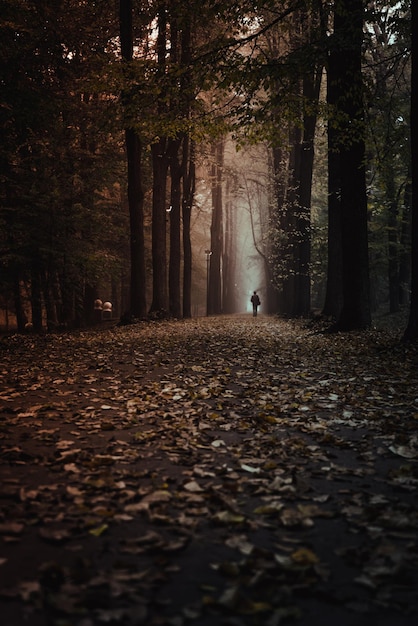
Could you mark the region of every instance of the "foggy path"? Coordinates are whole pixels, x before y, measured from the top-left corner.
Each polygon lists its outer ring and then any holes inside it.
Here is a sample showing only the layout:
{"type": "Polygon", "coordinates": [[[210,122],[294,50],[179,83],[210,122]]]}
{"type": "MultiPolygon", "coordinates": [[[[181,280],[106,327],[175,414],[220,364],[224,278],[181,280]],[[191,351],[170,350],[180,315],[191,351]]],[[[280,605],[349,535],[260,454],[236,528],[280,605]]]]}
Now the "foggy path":
{"type": "Polygon", "coordinates": [[[1,456],[0,473],[0,609],[4,626],[133,624],[187,626],[307,624],[319,626],[350,625],[411,626],[417,622],[417,522],[418,443],[415,424],[418,412],[416,355],[395,344],[394,333],[382,330],[342,335],[321,335],[305,324],[249,314],[152,323],[51,336],[9,336],[1,340],[0,433],[1,456]]]}

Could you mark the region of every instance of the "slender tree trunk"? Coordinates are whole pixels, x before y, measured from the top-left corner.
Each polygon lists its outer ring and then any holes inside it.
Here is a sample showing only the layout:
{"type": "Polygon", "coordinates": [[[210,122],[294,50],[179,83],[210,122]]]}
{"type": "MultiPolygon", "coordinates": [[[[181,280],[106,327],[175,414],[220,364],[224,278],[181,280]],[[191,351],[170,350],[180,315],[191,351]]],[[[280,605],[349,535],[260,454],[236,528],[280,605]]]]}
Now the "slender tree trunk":
{"type": "Polygon", "coordinates": [[[181,191],[182,169],[179,160],[179,154],[180,140],[175,140],[170,143],[169,151],[170,156],[171,192],[171,201],[169,214],[170,218],[170,240],[169,263],[169,315],[178,319],[181,317],[181,293],[180,284],[181,262],[181,191]]]}
{"type": "Polygon", "coordinates": [[[130,280],[130,313],[135,317],[141,319],[146,317],[146,281],[145,258],[144,225],[144,217],[143,208],[144,196],[142,188],[141,153],[141,142],[134,129],[129,128],[125,130],[125,138],[128,166],[128,196],[130,223],[130,257],[131,261],[130,280]]]}
{"type": "Polygon", "coordinates": [[[187,136],[184,141],[183,152],[183,193],[182,206],[183,228],[183,317],[188,318],[192,317],[191,304],[192,270],[192,255],[191,234],[190,230],[191,226],[191,214],[195,190],[194,142],[187,136]]]}
{"type": "Polygon", "coordinates": [[[63,265],[63,270],[59,277],[60,284],[62,297],[62,305],[61,309],[60,320],[63,325],[68,328],[72,326],[73,304],[73,291],[72,291],[70,278],[68,274],[68,265],[65,257],[64,256],[63,265]]]}
{"type": "MultiPolygon", "coordinates": [[[[166,226],[167,220],[167,180],[168,170],[167,137],[161,137],[151,147],[153,175],[152,218],[152,255],[153,277],[153,295],[150,313],[158,317],[166,317],[168,313],[167,254],[167,230],[166,226]]],[[[167,9],[165,0],[159,0],[157,4],[158,13],[157,20],[158,31],[156,44],[157,52],[157,74],[164,82],[166,73],[167,57],[167,9]]],[[[164,88],[158,99],[158,113],[162,115],[167,112],[166,94],[164,88]]]]}
{"type": "MultiPolygon", "coordinates": [[[[181,198],[182,192],[181,187],[183,170],[179,155],[179,151],[182,145],[183,135],[179,133],[177,137],[168,139],[167,150],[170,172],[170,196],[169,219],[170,223],[169,238],[170,243],[169,252],[168,291],[169,315],[177,319],[181,318],[181,198]]],[[[170,63],[181,70],[181,39],[180,35],[181,29],[176,11],[176,0],[170,0],[170,63]]],[[[173,94],[170,104],[170,109],[182,114],[182,105],[181,98],[182,88],[177,94],[173,94]]]]}
{"type": "Polygon", "coordinates": [[[235,242],[236,234],[235,217],[236,213],[233,209],[230,191],[230,179],[228,178],[226,182],[225,221],[224,248],[225,247],[223,258],[223,294],[222,298],[223,304],[223,309],[225,313],[233,313],[236,311],[235,292],[235,269],[236,247],[235,242]]]}
{"type": "MultiPolygon", "coordinates": [[[[195,148],[193,140],[187,134],[183,137],[182,150],[182,163],[181,163],[183,186],[182,205],[183,233],[183,318],[190,318],[192,314],[191,305],[192,271],[191,215],[195,191],[195,148]]],[[[185,0],[183,4],[186,13],[182,16],[181,41],[181,62],[182,74],[180,83],[181,85],[179,97],[180,101],[180,108],[186,119],[190,116],[191,103],[194,99],[194,91],[189,89],[191,80],[188,69],[191,65],[191,51],[192,33],[193,13],[190,9],[189,1],[185,0]]]]}
{"type": "MultiPolygon", "coordinates": [[[[402,216],[401,222],[400,241],[399,270],[399,301],[401,305],[405,305],[409,303],[409,289],[411,265],[411,257],[410,253],[411,241],[411,216],[412,188],[409,181],[405,187],[404,194],[402,216]]],[[[410,173],[408,178],[410,179],[410,173]]]]}
{"type": "MultiPolygon", "coordinates": [[[[18,332],[24,332],[28,320],[22,303],[21,282],[21,278],[19,264],[15,263],[11,267],[14,307],[16,318],[18,332]]],[[[4,184],[6,196],[6,206],[17,208],[18,204],[16,198],[16,194],[14,189],[10,182],[11,178],[11,168],[10,164],[3,164],[4,170],[3,174],[5,183],[4,184]]],[[[3,218],[5,222],[6,230],[8,234],[7,243],[11,250],[15,250],[16,244],[14,239],[12,225],[13,227],[13,213],[5,212],[3,218]]]]}
{"type": "Polygon", "coordinates": [[[411,296],[409,317],[407,326],[404,333],[404,340],[409,341],[418,341],[418,195],[417,191],[418,179],[418,125],[416,115],[418,104],[418,60],[417,49],[418,27],[418,9],[415,1],[411,3],[412,21],[411,25],[412,35],[412,69],[411,84],[412,88],[411,97],[411,110],[410,114],[411,134],[412,185],[411,234],[411,296]]]}
{"type": "MultiPolygon", "coordinates": [[[[294,312],[297,316],[310,314],[311,306],[311,286],[310,273],[311,251],[311,204],[314,151],[314,141],[317,115],[305,111],[303,135],[300,158],[299,208],[297,219],[298,255],[298,265],[296,275],[296,289],[294,307],[294,312]]],[[[322,67],[313,69],[311,74],[307,74],[303,80],[303,99],[308,102],[308,107],[317,106],[321,81],[322,67]]]]}
{"type": "Polygon", "coordinates": [[[288,174],[289,180],[286,199],[281,211],[281,230],[284,242],[282,248],[283,254],[282,261],[284,268],[282,282],[282,306],[280,312],[285,315],[292,317],[295,313],[296,275],[299,265],[299,234],[297,231],[297,219],[300,209],[300,179],[301,157],[301,146],[302,132],[299,126],[294,125],[290,132],[290,144],[291,148],[290,153],[288,174]]]}
{"type": "Polygon", "coordinates": [[[166,200],[168,165],[168,161],[166,149],[166,141],[164,138],[151,147],[153,168],[153,188],[152,211],[152,255],[153,277],[153,297],[150,312],[159,317],[166,317],[168,313],[167,268],[167,221],[166,200]]]}
{"type": "MultiPolygon", "coordinates": [[[[141,157],[142,148],[140,139],[133,127],[128,123],[125,132],[125,140],[128,169],[128,196],[130,223],[130,315],[139,318],[146,318],[146,282],[145,259],[144,226],[142,178],[141,157]]],[[[120,33],[122,57],[128,63],[132,61],[133,53],[132,0],[120,0],[120,33]]],[[[125,93],[121,96],[124,104],[128,104],[129,94],[125,93]]]]}
{"type": "Polygon", "coordinates": [[[270,254],[272,261],[268,261],[268,270],[266,273],[267,285],[272,285],[268,290],[268,311],[272,314],[283,313],[283,293],[282,284],[285,267],[284,256],[282,248],[283,244],[282,239],[283,239],[282,230],[284,226],[283,219],[284,208],[287,191],[287,186],[283,172],[287,170],[287,165],[283,149],[278,147],[273,147],[272,154],[272,165],[274,184],[274,207],[269,219],[269,227],[274,233],[272,239],[270,254]]]}
{"type": "Polygon", "coordinates": [[[342,253],[343,305],[336,329],[343,330],[365,329],[371,325],[369,286],[368,234],[365,159],[363,93],[361,60],[363,36],[363,0],[341,0],[335,4],[334,36],[339,47],[339,95],[337,99],[338,108],[345,117],[345,123],[341,131],[343,139],[339,142],[341,174],[342,253]]]}
{"type": "Polygon", "coordinates": [[[386,177],[386,190],[387,200],[389,204],[388,209],[388,270],[389,292],[389,309],[391,313],[399,312],[399,257],[398,226],[398,210],[395,189],[395,182],[393,178],[393,171],[389,171],[386,177]]]}
{"type": "Polygon", "coordinates": [[[328,254],[326,292],[323,310],[323,314],[337,320],[341,313],[343,302],[342,279],[342,251],[341,228],[341,204],[340,200],[341,192],[340,157],[337,145],[338,135],[335,125],[335,109],[337,104],[339,75],[338,56],[335,50],[331,49],[328,59],[327,84],[327,101],[329,113],[327,133],[328,143],[328,236],[327,240],[328,254]]]}
{"type": "Polygon", "coordinates": [[[23,307],[21,289],[19,272],[16,270],[14,271],[13,282],[14,304],[17,323],[18,332],[24,332],[28,320],[23,307]]]}
{"type": "Polygon", "coordinates": [[[328,155],[328,241],[327,249],[328,253],[326,292],[322,314],[337,320],[341,313],[343,301],[342,282],[342,253],[341,230],[340,176],[339,158],[338,154],[329,150],[328,155]]]}
{"type": "MultiPolygon", "coordinates": [[[[44,295],[44,299],[46,312],[47,330],[50,332],[57,329],[58,325],[58,320],[56,304],[54,297],[53,291],[49,274],[43,270],[41,276],[42,291],[44,295]]],[[[91,304],[93,301],[91,299],[91,304]]]]}
{"type": "Polygon", "coordinates": [[[32,260],[31,273],[31,297],[32,319],[33,330],[36,332],[42,332],[43,328],[42,319],[42,301],[41,278],[40,268],[38,259],[32,260]]]}
{"type": "Polygon", "coordinates": [[[222,180],[224,153],[224,140],[219,140],[214,146],[212,157],[213,157],[212,168],[212,212],[211,235],[211,252],[209,273],[208,314],[220,314],[222,311],[222,267],[223,245],[223,211],[222,188],[222,180]]]}

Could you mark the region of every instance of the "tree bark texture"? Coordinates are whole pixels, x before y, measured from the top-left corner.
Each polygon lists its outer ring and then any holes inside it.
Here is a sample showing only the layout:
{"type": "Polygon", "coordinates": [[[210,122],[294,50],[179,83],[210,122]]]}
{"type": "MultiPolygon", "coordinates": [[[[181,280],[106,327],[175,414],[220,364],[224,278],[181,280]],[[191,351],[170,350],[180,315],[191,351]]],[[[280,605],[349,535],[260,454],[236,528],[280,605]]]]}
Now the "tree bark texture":
{"type": "Polygon", "coordinates": [[[192,263],[191,226],[191,214],[195,191],[195,173],[194,150],[194,142],[188,137],[186,137],[183,146],[183,188],[182,207],[183,229],[183,317],[188,318],[192,317],[191,302],[192,272],[192,263]]]}
{"type": "MultiPolygon", "coordinates": [[[[411,275],[411,260],[410,256],[411,242],[411,216],[412,194],[412,184],[408,182],[405,187],[403,199],[403,205],[401,221],[400,240],[399,271],[399,301],[401,305],[405,305],[409,304],[409,287],[411,275]]],[[[411,177],[411,172],[409,169],[409,181],[411,177]]]]}
{"type": "MultiPolygon", "coordinates": [[[[167,197],[168,154],[167,152],[168,142],[166,137],[160,137],[151,147],[153,175],[152,221],[152,255],[153,277],[153,295],[150,313],[158,317],[166,317],[168,313],[167,255],[167,211],[167,197]]],[[[156,45],[157,49],[157,74],[164,82],[166,73],[167,55],[167,21],[166,2],[162,0],[157,3],[158,7],[158,32],[156,45]]],[[[158,113],[163,114],[167,112],[166,94],[163,88],[158,100],[158,113]]]]}
{"type": "MultiPolygon", "coordinates": [[[[143,203],[144,197],[142,186],[141,151],[141,140],[132,126],[128,125],[125,130],[125,141],[128,171],[128,197],[130,225],[130,315],[143,319],[146,315],[146,282],[143,203]]],[[[128,63],[132,61],[133,53],[132,0],[120,0],[120,34],[122,58],[128,63]]],[[[122,96],[122,100],[127,104],[130,96],[125,92],[122,96]]]]}
{"type": "Polygon", "coordinates": [[[369,284],[368,235],[365,159],[363,93],[362,76],[363,0],[339,0],[335,5],[334,35],[338,51],[339,78],[338,83],[337,109],[342,114],[344,122],[340,128],[341,139],[339,143],[341,174],[342,260],[343,306],[337,325],[338,330],[366,329],[371,324],[369,284]]]}
{"type": "Polygon", "coordinates": [[[208,297],[208,315],[222,313],[222,267],[223,245],[223,210],[222,187],[222,180],[224,152],[224,141],[219,139],[213,147],[212,156],[213,160],[211,169],[212,189],[212,211],[211,234],[211,251],[209,272],[208,297]]]}
{"type": "MultiPolygon", "coordinates": [[[[317,115],[304,110],[303,119],[303,133],[300,156],[299,193],[299,206],[296,223],[298,242],[298,252],[296,262],[297,266],[295,275],[296,281],[295,290],[294,315],[299,316],[310,314],[311,305],[311,284],[310,273],[311,251],[311,206],[312,184],[314,153],[314,140],[317,115]]],[[[321,79],[322,67],[318,68],[314,67],[303,79],[303,100],[308,103],[308,107],[315,107],[318,101],[321,79]]]]}
{"type": "Polygon", "coordinates": [[[143,205],[144,197],[141,180],[141,142],[134,129],[128,127],[125,131],[125,138],[128,166],[128,195],[130,226],[130,259],[131,263],[130,282],[130,314],[140,319],[146,317],[146,278],[145,263],[144,222],[143,205]]]}
{"type": "Polygon", "coordinates": [[[335,127],[334,115],[338,94],[337,84],[339,79],[338,56],[332,48],[328,57],[327,78],[327,102],[330,113],[327,130],[328,150],[328,228],[327,247],[328,257],[326,290],[323,314],[337,320],[341,313],[343,302],[342,279],[342,251],[341,228],[341,190],[340,157],[337,146],[337,140],[338,134],[335,127]]]}
{"type": "Polygon", "coordinates": [[[167,269],[167,227],[166,194],[168,167],[168,161],[166,149],[166,139],[160,139],[160,141],[152,146],[153,180],[152,221],[152,256],[153,278],[153,297],[150,312],[155,314],[159,317],[166,317],[168,312],[167,269]]]}
{"type": "Polygon", "coordinates": [[[410,115],[411,133],[412,186],[411,233],[411,296],[409,317],[407,326],[404,335],[404,339],[410,341],[418,342],[418,196],[417,192],[418,178],[418,125],[416,115],[418,103],[418,70],[417,44],[418,32],[418,10],[416,2],[411,2],[412,20],[411,19],[412,35],[412,44],[411,111],[410,115]]]}
{"type": "Polygon", "coordinates": [[[35,258],[32,262],[31,275],[31,298],[32,320],[33,330],[40,333],[43,329],[42,316],[42,302],[41,279],[41,273],[39,259],[35,258]]]}
{"type": "Polygon", "coordinates": [[[170,142],[169,152],[170,158],[171,189],[170,208],[169,214],[170,218],[170,239],[169,262],[169,315],[178,319],[181,317],[181,288],[180,284],[181,268],[181,192],[182,170],[179,157],[180,140],[174,140],[170,142]]]}

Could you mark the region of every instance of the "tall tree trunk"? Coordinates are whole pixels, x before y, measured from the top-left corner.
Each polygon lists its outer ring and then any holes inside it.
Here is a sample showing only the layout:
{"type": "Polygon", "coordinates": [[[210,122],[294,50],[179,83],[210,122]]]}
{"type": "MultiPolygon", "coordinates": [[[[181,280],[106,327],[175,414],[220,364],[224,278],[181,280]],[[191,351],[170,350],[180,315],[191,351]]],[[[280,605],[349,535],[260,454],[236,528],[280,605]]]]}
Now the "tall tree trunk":
{"type": "MultiPolygon", "coordinates": [[[[166,137],[160,137],[151,147],[153,176],[152,223],[152,254],[153,276],[153,295],[150,313],[158,317],[166,317],[168,313],[167,266],[167,234],[166,230],[167,212],[167,200],[166,196],[167,190],[168,160],[166,137]]],[[[157,20],[158,31],[156,44],[157,52],[157,74],[164,82],[166,73],[167,55],[167,9],[165,0],[159,0],[157,4],[158,11],[157,20]]],[[[167,112],[166,96],[164,88],[158,99],[158,113],[163,114],[167,112]]]]}
{"type": "Polygon", "coordinates": [[[188,318],[192,317],[191,304],[192,266],[192,255],[191,234],[190,230],[191,226],[191,214],[195,191],[195,174],[194,151],[194,142],[186,136],[183,147],[183,191],[182,206],[183,228],[183,317],[188,318]]]}
{"type": "Polygon", "coordinates": [[[268,262],[268,268],[266,268],[266,280],[268,288],[268,312],[271,314],[283,313],[283,305],[282,277],[284,272],[284,262],[282,258],[281,242],[282,214],[286,196],[287,188],[283,172],[287,168],[285,162],[284,152],[282,148],[274,146],[272,150],[272,166],[274,185],[274,207],[269,217],[269,226],[274,234],[271,240],[271,248],[268,253],[272,260],[268,262]]]}
{"type": "Polygon", "coordinates": [[[212,211],[211,234],[211,251],[209,273],[208,296],[208,314],[220,314],[222,311],[222,266],[223,244],[223,211],[222,188],[222,180],[224,153],[224,140],[217,141],[213,148],[212,155],[212,166],[211,170],[212,188],[212,211]]]}
{"type": "Polygon", "coordinates": [[[141,141],[134,129],[128,127],[125,131],[125,138],[128,166],[128,196],[130,224],[130,312],[132,316],[141,319],[146,317],[146,280],[145,257],[144,226],[144,215],[143,208],[144,196],[142,187],[141,148],[141,141]]]}
{"type": "Polygon", "coordinates": [[[327,275],[325,300],[323,308],[323,314],[337,320],[341,313],[343,302],[342,277],[342,252],[341,229],[341,190],[340,157],[337,145],[338,137],[336,126],[336,111],[338,92],[339,68],[337,51],[332,47],[328,57],[327,80],[327,101],[329,112],[327,132],[328,148],[328,233],[327,242],[328,250],[327,275]]]}
{"type": "Polygon", "coordinates": [[[59,277],[59,279],[62,297],[62,305],[60,319],[61,323],[68,328],[72,327],[74,310],[74,292],[71,279],[69,265],[66,255],[64,254],[62,265],[63,265],[63,270],[59,277]]]}
{"type": "Polygon", "coordinates": [[[170,240],[169,263],[169,315],[177,319],[181,317],[181,297],[180,280],[181,258],[181,190],[182,170],[179,158],[179,149],[181,141],[176,139],[170,142],[169,151],[171,182],[171,201],[169,214],[170,218],[170,240]]]}
{"type": "MultiPolygon", "coordinates": [[[[298,264],[296,274],[296,283],[294,309],[294,314],[299,316],[310,314],[311,304],[310,265],[311,257],[311,203],[314,150],[314,142],[316,123],[316,115],[305,110],[303,118],[304,124],[300,158],[299,207],[296,224],[298,241],[298,264]]],[[[318,103],[322,70],[322,66],[318,68],[313,68],[312,72],[303,78],[303,99],[308,105],[308,111],[318,103]]]]}
{"type": "Polygon", "coordinates": [[[31,274],[31,298],[32,320],[33,328],[35,332],[42,332],[43,328],[42,319],[42,301],[41,278],[40,262],[38,258],[32,259],[31,274]]]}
{"type": "MultiPolygon", "coordinates": [[[[44,270],[43,270],[41,275],[41,279],[42,291],[44,295],[44,299],[46,312],[47,330],[50,332],[56,330],[58,326],[58,320],[56,303],[54,297],[53,290],[51,282],[51,275],[44,270]]],[[[90,302],[90,306],[94,302],[93,298],[90,302]]]]}
{"type": "Polygon", "coordinates": [[[334,35],[339,51],[339,92],[337,100],[338,110],[343,114],[345,122],[341,131],[340,151],[342,238],[342,253],[343,305],[337,325],[338,330],[366,329],[371,324],[369,284],[368,235],[365,161],[364,122],[362,72],[361,62],[363,35],[363,0],[340,0],[335,3],[334,35]]]}
{"type": "MultiPolygon", "coordinates": [[[[169,255],[168,293],[169,307],[169,315],[177,319],[181,317],[181,228],[181,186],[183,170],[180,160],[179,151],[182,145],[183,136],[180,132],[175,138],[168,139],[167,151],[169,162],[171,187],[169,215],[170,225],[169,238],[170,242],[169,255]]],[[[181,20],[179,21],[177,0],[170,0],[170,63],[181,70],[181,45],[182,39],[179,35],[181,31],[181,20]]],[[[182,114],[181,88],[178,93],[171,96],[170,109],[175,110],[178,114],[182,114]]]]}
{"type": "Polygon", "coordinates": [[[411,19],[412,45],[411,107],[410,114],[411,138],[412,182],[411,237],[411,296],[409,317],[407,326],[404,333],[404,340],[411,341],[418,341],[418,195],[417,191],[418,179],[418,125],[416,115],[418,104],[418,60],[417,49],[418,27],[418,8],[415,2],[411,2],[412,21],[411,19]]]}
{"type": "MultiPolygon", "coordinates": [[[[188,318],[192,317],[191,302],[192,275],[191,213],[195,194],[195,146],[193,141],[187,134],[183,136],[182,149],[182,160],[181,164],[183,185],[182,204],[183,234],[183,317],[188,318]]],[[[191,78],[188,70],[191,66],[191,51],[192,33],[193,13],[189,5],[189,0],[183,2],[184,11],[181,22],[181,52],[180,56],[181,64],[180,95],[179,93],[180,108],[185,118],[190,118],[191,103],[194,99],[194,91],[190,89],[191,78]]]]}
{"type": "Polygon", "coordinates": [[[14,303],[17,325],[18,332],[24,332],[26,324],[29,323],[23,306],[20,281],[20,277],[17,269],[15,269],[13,273],[13,285],[14,303]]]}
{"type": "Polygon", "coordinates": [[[389,292],[389,309],[391,313],[399,312],[399,254],[398,231],[398,211],[393,170],[387,172],[386,181],[386,192],[388,204],[388,270],[389,292]]]}
{"type": "Polygon", "coordinates": [[[223,265],[223,294],[222,298],[223,304],[223,311],[226,313],[234,313],[236,310],[235,291],[235,270],[236,248],[235,242],[236,234],[236,227],[234,218],[236,214],[232,206],[230,190],[230,178],[227,178],[226,185],[225,220],[224,246],[223,265]]]}
{"type": "Polygon", "coordinates": [[[153,277],[153,297],[150,312],[159,317],[166,317],[168,313],[167,272],[167,236],[166,227],[167,221],[166,200],[168,165],[168,161],[166,149],[166,141],[163,137],[159,142],[151,146],[153,169],[152,225],[152,255],[153,277]]]}
{"type": "MultiPolygon", "coordinates": [[[[410,249],[411,245],[411,214],[412,192],[412,187],[410,181],[405,186],[401,221],[400,242],[399,267],[399,301],[401,305],[405,305],[409,303],[409,290],[411,263],[410,249]]],[[[409,180],[411,175],[409,171],[409,180]]]]}
{"type": "MultiPolygon", "coordinates": [[[[130,315],[139,318],[146,318],[146,282],[143,203],[144,197],[142,186],[142,178],[141,155],[142,150],[140,138],[128,121],[128,125],[125,130],[125,140],[128,169],[128,196],[130,223],[130,315]]],[[[122,57],[128,63],[132,61],[133,53],[132,0],[120,0],[120,33],[122,57]]],[[[128,104],[130,94],[124,93],[122,97],[124,104],[128,104]]]]}
{"type": "Polygon", "coordinates": [[[291,147],[290,152],[288,173],[289,181],[286,198],[281,210],[281,216],[280,229],[283,237],[282,256],[283,271],[282,280],[282,304],[280,313],[292,317],[295,313],[294,302],[295,304],[296,275],[299,264],[299,245],[297,227],[297,216],[300,210],[300,179],[301,157],[301,146],[302,132],[300,126],[295,124],[290,131],[289,143],[291,147]]]}

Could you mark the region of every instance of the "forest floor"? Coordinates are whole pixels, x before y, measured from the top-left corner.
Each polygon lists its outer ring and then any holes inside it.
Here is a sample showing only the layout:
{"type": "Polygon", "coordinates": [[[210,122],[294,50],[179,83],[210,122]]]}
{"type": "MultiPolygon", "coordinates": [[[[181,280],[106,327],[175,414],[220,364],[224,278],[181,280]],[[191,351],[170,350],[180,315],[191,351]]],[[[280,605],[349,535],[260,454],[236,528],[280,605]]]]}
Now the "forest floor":
{"type": "Polygon", "coordinates": [[[138,626],[278,626],[412,626],[418,624],[418,349],[400,343],[402,329],[387,323],[363,333],[321,334],[315,325],[262,316],[255,319],[248,315],[104,327],[84,332],[39,336],[5,336],[0,342],[0,611],[2,626],[138,626]]]}

